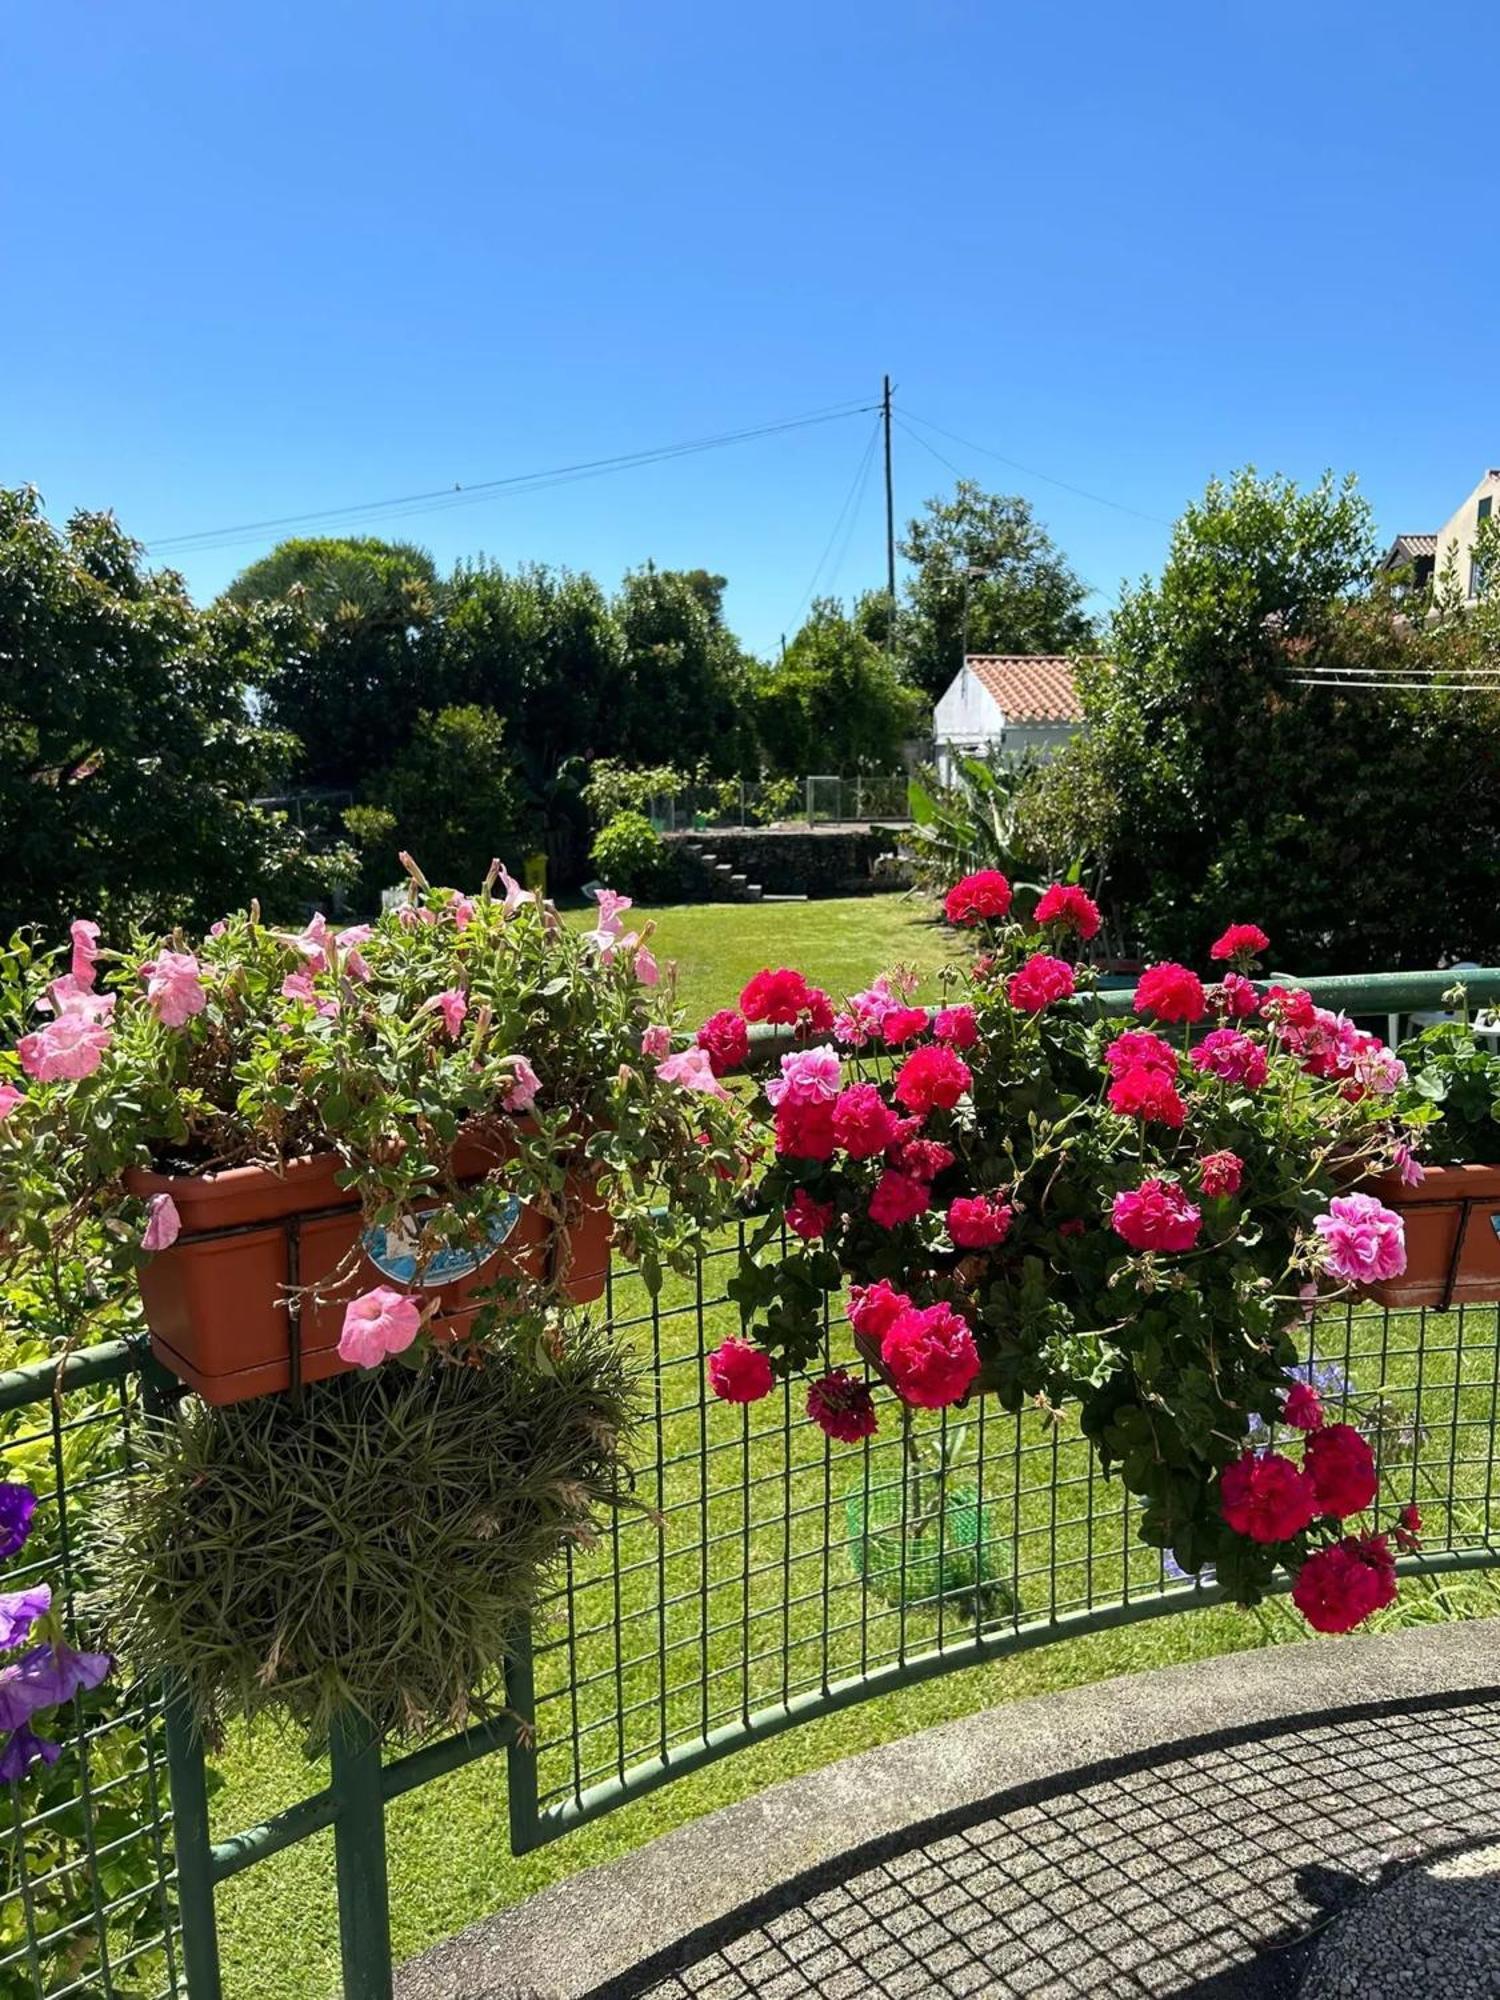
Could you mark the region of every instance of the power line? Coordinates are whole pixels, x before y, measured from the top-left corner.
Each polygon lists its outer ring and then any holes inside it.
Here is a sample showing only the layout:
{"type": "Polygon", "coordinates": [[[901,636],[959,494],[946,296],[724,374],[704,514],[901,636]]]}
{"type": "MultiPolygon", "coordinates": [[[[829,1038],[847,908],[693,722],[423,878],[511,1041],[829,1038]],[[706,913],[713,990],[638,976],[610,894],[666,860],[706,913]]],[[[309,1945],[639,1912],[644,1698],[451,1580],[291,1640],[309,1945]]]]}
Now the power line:
{"type": "MultiPolygon", "coordinates": [[[[847,516],[851,530],[865,489],[882,425],[878,422],[871,429],[856,467],[854,476],[837,513],[829,537],[791,622],[791,629],[798,629],[804,611],[811,601],[847,516]]],[[[847,540],[844,551],[839,558],[840,567],[847,552],[847,540]]]]}
{"type": "Polygon", "coordinates": [[[1153,524],[1170,528],[1171,522],[1030,467],[988,447],[964,438],[908,409],[903,413],[915,422],[935,431],[957,443],[1007,465],[1031,478],[1037,479],[1088,500],[1153,524]]]}
{"type": "MultiPolygon", "coordinates": [[[[894,419],[910,438],[921,446],[960,480],[966,477],[960,468],[905,422],[901,414],[897,412],[894,419]]],[[[1079,579],[1088,594],[1100,596],[1111,607],[1118,608],[1117,594],[1090,583],[1085,579],[1079,579]]]]}
{"type": "Polygon", "coordinates": [[[273,531],[445,511],[510,493],[539,491],[557,485],[709,451],[760,438],[837,421],[871,411],[878,406],[853,400],[796,417],[632,452],[557,467],[372,501],[161,537],[146,544],[152,553],[196,553],[263,538],[273,531]]]}

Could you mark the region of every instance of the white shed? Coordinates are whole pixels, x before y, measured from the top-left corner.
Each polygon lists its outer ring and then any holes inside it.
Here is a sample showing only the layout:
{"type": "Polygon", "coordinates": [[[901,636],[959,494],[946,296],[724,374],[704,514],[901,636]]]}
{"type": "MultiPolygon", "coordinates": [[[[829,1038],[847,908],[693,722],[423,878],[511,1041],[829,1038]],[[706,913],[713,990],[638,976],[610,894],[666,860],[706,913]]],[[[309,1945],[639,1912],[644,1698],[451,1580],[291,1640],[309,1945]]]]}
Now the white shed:
{"type": "Polygon", "coordinates": [[[1079,729],[1083,716],[1068,655],[967,655],[962,669],[934,706],[935,759],[939,778],[948,783],[958,760],[965,756],[999,754],[1018,759],[1027,754],[1048,758],[1079,729]]]}

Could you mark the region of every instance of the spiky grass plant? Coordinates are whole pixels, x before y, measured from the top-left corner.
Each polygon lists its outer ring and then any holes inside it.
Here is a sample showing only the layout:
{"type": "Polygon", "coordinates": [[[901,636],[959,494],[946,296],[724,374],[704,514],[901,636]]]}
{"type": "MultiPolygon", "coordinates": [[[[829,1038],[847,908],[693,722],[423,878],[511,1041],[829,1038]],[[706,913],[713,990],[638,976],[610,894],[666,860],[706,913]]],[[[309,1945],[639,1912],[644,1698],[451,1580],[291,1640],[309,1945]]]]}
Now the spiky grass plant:
{"type": "Polygon", "coordinates": [[[278,1714],[320,1746],[337,1711],[352,1707],[382,1735],[410,1739],[493,1712],[502,1702],[497,1672],[509,1634],[568,1542],[592,1537],[599,1509],[620,1501],[626,1476],[621,1451],[633,1417],[630,1369],[609,1330],[581,1319],[545,1340],[535,1320],[520,1320],[478,1366],[432,1363],[416,1373],[395,1364],[308,1387],[299,1410],[281,1395],[216,1409],[190,1401],[156,1425],[109,1534],[105,1591],[117,1651],[131,1668],[179,1673],[204,1733],[214,1741],[229,1718],[278,1714]]]}

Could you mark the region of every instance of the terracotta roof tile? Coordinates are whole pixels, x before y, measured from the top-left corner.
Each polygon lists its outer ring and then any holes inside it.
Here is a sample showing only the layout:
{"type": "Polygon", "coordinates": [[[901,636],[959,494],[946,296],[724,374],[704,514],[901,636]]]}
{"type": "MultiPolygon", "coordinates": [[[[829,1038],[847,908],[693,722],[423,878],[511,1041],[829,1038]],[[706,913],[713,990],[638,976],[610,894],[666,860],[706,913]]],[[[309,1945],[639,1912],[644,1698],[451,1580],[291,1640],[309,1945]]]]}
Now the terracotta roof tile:
{"type": "Polygon", "coordinates": [[[1068,655],[969,655],[965,662],[1001,709],[1007,724],[1081,722],[1082,712],[1068,655]]]}

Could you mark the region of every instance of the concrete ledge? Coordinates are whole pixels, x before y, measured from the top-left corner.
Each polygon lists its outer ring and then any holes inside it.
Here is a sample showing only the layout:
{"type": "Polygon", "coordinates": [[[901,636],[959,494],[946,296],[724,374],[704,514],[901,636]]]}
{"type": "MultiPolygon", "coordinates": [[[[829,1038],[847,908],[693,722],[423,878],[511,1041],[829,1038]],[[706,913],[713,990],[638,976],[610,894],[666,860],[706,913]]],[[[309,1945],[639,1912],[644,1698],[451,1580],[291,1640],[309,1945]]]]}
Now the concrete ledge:
{"type": "Polygon", "coordinates": [[[1500,1833],[1500,1623],[1482,1622],[1262,1650],[1122,1678],[1016,1703],[946,1724],[781,1785],[663,1836],[619,1861],[576,1876],[407,1963],[397,1978],[400,2000],[665,2000],[668,1995],[794,1995],[1183,1992],[1189,1989],[1227,1995],[1284,1991],[1299,1941],[1367,1890],[1390,1864],[1500,1833]],[[1178,1983],[1157,1985],[1128,1934],[1105,1948],[1108,1925],[1069,1923],[1066,1911],[1087,1876],[1105,1910],[1122,1912],[1172,1834],[1197,1827],[1171,1892],[1181,1940],[1157,1922],[1149,1948],[1178,1983]],[[1006,1969],[1008,1937],[1034,1970],[1042,1932],[1062,1923],[1053,1945],[1061,1984],[1046,1988],[1006,1969]],[[961,1861],[970,1884],[936,1944],[920,1942],[961,1861]],[[1016,1886],[1026,1919],[997,1940],[988,1932],[1016,1886]],[[869,1933],[869,1913],[896,1885],[896,1902],[857,1952],[843,1941],[869,1933]],[[980,1967],[979,1983],[939,1965],[956,1950],[980,1967]],[[1430,1797],[1416,1800],[1415,1773],[1437,1771],[1430,1797]],[[879,1951],[896,1954],[879,1981],[866,1977],[879,1951]],[[1114,1829],[1135,1858],[1109,1860],[1114,1829]],[[1494,1750],[1494,1764],[1475,1754],[1463,1729],[1494,1750]]]}

